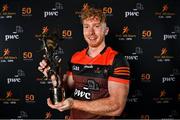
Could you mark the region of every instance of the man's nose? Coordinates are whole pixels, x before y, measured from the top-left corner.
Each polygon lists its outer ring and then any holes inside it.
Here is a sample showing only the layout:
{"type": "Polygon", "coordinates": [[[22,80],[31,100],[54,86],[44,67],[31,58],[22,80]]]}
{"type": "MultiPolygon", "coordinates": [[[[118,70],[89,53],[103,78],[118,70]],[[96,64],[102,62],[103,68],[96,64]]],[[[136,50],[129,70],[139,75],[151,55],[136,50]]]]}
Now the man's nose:
{"type": "Polygon", "coordinates": [[[95,33],[94,28],[92,26],[89,30],[89,34],[91,35],[95,33]]]}

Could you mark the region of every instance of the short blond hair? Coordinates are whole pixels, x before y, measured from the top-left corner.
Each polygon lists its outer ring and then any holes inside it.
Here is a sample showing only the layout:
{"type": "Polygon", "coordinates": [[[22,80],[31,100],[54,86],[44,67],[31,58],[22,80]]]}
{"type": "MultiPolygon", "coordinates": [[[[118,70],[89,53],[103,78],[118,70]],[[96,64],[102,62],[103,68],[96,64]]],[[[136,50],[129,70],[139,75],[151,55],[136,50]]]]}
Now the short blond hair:
{"type": "Polygon", "coordinates": [[[83,23],[83,19],[84,20],[88,18],[93,18],[97,17],[100,21],[101,22],[106,22],[106,16],[101,9],[99,9],[91,7],[87,6],[89,7],[84,8],[86,9],[83,8],[81,11],[81,16],[80,14],[81,19],[81,23],[83,23]]]}

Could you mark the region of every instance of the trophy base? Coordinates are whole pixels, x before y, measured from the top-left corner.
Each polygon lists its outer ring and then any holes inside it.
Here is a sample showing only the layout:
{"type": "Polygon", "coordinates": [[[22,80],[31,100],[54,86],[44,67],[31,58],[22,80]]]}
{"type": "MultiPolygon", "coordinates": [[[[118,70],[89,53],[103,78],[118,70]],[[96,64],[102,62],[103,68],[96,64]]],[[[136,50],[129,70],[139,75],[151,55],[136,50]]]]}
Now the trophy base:
{"type": "Polygon", "coordinates": [[[63,101],[65,97],[65,93],[63,89],[62,88],[54,87],[50,89],[50,99],[52,103],[52,104],[56,104],[62,101],[62,99],[63,101]]]}

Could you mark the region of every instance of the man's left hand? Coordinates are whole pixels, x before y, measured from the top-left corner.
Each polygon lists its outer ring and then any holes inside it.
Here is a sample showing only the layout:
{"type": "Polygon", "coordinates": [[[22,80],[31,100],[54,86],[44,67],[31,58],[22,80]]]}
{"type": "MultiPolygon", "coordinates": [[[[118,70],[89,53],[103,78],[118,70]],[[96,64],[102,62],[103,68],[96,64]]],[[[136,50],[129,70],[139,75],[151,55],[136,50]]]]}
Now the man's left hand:
{"type": "Polygon", "coordinates": [[[52,103],[49,97],[47,100],[47,102],[48,106],[52,108],[52,109],[56,109],[62,112],[63,111],[71,109],[73,105],[73,99],[72,98],[68,98],[54,105],[52,103]]]}

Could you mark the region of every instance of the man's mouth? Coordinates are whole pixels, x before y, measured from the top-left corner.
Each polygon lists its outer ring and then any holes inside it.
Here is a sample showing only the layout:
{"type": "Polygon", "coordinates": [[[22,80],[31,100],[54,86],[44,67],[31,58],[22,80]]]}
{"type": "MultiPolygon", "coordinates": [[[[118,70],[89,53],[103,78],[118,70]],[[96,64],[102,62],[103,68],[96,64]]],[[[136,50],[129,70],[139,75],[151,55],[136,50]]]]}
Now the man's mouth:
{"type": "Polygon", "coordinates": [[[88,38],[90,41],[94,41],[98,38],[96,37],[92,36],[94,37],[88,37],[88,38]]]}

